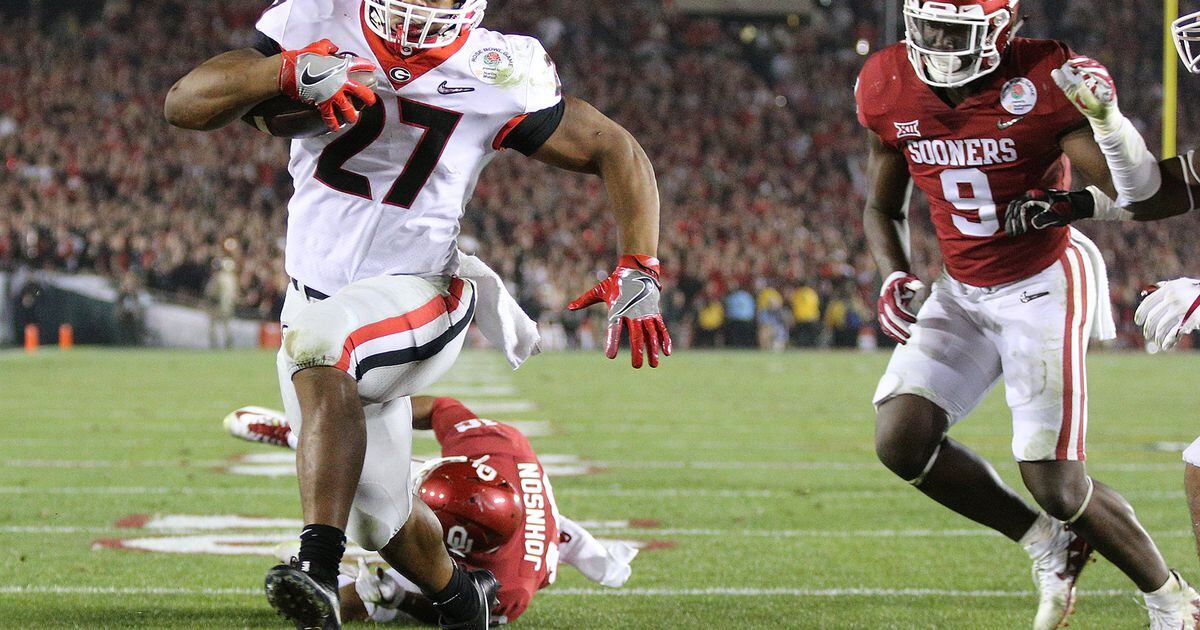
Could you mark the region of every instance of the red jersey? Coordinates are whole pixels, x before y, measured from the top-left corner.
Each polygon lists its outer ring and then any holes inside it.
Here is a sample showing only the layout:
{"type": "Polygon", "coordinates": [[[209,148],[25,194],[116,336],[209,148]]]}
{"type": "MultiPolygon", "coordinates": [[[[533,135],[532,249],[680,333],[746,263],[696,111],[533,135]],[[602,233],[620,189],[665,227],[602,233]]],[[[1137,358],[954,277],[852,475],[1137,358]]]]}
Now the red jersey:
{"type": "Polygon", "coordinates": [[[432,427],[444,457],[466,456],[473,461],[486,456],[486,464],[519,489],[525,508],[525,522],[523,528],[504,545],[489,554],[470,554],[465,562],[473,568],[482,568],[492,572],[500,582],[499,603],[494,613],[505,616],[510,623],[524,612],[536,591],[554,582],[557,573],[559,536],[558,512],[550,481],[526,437],[515,428],[495,421],[481,419],[459,402],[451,398],[437,398],[432,413],[432,427]]]}
{"type": "Polygon", "coordinates": [[[1033,231],[1017,238],[1005,235],[1002,224],[1009,201],[1034,188],[1070,189],[1070,166],[1058,143],[1061,137],[1088,124],[1053,81],[1050,73],[1075,55],[1065,44],[1056,41],[1014,38],[997,70],[981,79],[983,88],[956,107],[950,107],[918,78],[907,57],[905,43],[895,44],[871,56],[858,77],[856,98],[859,122],[878,136],[884,144],[904,153],[914,183],[927,195],[946,270],[955,279],[974,286],[992,286],[1028,278],[1057,262],[1068,244],[1067,228],[1033,231]]]}

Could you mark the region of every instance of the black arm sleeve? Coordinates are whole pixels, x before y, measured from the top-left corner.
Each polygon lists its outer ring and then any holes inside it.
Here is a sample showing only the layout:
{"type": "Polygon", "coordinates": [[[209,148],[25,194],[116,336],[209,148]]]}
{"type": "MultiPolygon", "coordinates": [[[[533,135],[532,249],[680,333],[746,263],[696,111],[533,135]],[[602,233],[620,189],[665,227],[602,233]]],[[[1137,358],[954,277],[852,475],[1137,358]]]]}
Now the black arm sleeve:
{"type": "Polygon", "coordinates": [[[260,31],[256,31],[255,39],[251,47],[261,53],[265,57],[271,57],[279,54],[283,52],[280,45],[272,39],[260,31]]]}
{"type": "Polygon", "coordinates": [[[558,128],[564,116],[566,102],[563,98],[556,105],[527,115],[501,142],[501,147],[514,149],[527,156],[531,156],[539,150],[558,128]]]}

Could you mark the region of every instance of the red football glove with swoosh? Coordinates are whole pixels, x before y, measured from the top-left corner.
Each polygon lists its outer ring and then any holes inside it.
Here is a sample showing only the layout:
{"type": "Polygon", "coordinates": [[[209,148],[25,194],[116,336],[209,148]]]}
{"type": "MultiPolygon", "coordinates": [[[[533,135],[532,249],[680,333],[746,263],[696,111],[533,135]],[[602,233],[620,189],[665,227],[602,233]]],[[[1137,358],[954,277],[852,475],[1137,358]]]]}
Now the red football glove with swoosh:
{"type": "Polygon", "coordinates": [[[292,99],[315,106],[319,109],[326,124],[332,132],[340,129],[343,123],[352,124],[357,122],[360,115],[349,97],[352,96],[368,106],[375,103],[376,95],[369,87],[352,79],[349,75],[356,72],[375,72],[376,66],[368,60],[350,55],[337,55],[338,47],[326,38],[301,49],[283,52],[279,78],[279,86],[282,93],[292,99]]]}
{"type": "Polygon", "coordinates": [[[606,357],[614,360],[618,353],[622,326],[628,326],[633,368],[643,367],[643,354],[647,354],[650,367],[658,367],[660,350],[666,357],[672,354],[672,343],[661,314],[660,297],[661,289],[660,264],[657,258],[640,255],[623,255],[613,273],[593,288],[569,304],[567,309],[576,311],[602,302],[609,306],[609,312],[606,339],[606,357]]]}
{"type": "Polygon", "coordinates": [[[880,328],[886,335],[901,345],[906,345],[911,336],[911,326],[917,322],[917,316],[913,308],[913,301],[924,288],[924,284],[912,274],[901,271],[895,271],[884,281],[877,305],[880,328]]]}

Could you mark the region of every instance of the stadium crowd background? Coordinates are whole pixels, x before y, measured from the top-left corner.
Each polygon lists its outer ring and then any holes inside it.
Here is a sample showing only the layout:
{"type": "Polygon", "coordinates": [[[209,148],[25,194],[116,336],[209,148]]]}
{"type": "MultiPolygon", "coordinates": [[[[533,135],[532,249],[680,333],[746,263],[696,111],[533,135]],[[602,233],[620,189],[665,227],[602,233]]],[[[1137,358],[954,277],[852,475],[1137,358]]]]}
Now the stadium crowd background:
{"type": "MultiPolygon", "coordinates": [[[[554,57],[567,90],[591,102],[635,133],[656,166],[663,203],[661,256],[668,278],[667,317],[678,343],[696,345],[874,345],[874,302],[880,282],[861,231],[864,137],[855,120],[852,86],[863,59],[860,41],[878,49],[882,8],[867,0],[811,3],[810,9],[787,18],[685,17],[649,0],[597,4],[562,0],[512,0],[489,11],[486,27],[537,35],[554,57]]],[[[265,0],[54,2],[27,0],[0,4],[0,30],[17,36],[0,38],[0,84],[12,87],[0,93],[0,269],[32,268],[103,274],[127,291],[151,290],[199,302],[225,259],[236,264],[239,310],[244,316],[276,317],[284,284],[282,246],[289,186],[286,144],[239,124],[211,135],[172,130],[161,118],[162,99],[170,85],[198,62],[222,50],[246,46],[265,0]]],[[[590,343],[596,323],[562,311],[566,302],[612,268],[615,236],[598,179],[561,173],[517,155],[503,155],[485,172],[465,220],[463,244],[498,268],[525,307],[564,343],[590,343]]],[[[1123,109],[1158,147],[1162,52],[1158,2],[1067,1],[1023,3],[1029,20],[1021,34],[1059,38],[1109,66],[1118,81],[1123,109]]],[[[1131,313],[1144,283],[1200,271],[1192,251],[1200,233],[1200,218],[1193,216],[1153,225],[1084,225],[1106,254],[1124,345],[1137,345],[1131,313]]],[[[938,273],[939,255],[922,201],[914,207],[913,245],[926,280],[938,273]]],[[[1181,147],[1192,147],[1200,126],[1199,81],[1182,78],[1181,147]]]]}

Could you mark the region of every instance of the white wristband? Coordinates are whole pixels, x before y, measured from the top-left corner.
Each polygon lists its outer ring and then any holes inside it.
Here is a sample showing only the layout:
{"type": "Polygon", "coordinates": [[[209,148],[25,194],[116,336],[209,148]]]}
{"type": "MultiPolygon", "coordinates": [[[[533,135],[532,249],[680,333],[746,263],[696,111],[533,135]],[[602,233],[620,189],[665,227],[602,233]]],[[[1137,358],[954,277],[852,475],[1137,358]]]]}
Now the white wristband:
{"type": "Polygon", "coordinates": [[[1115,131],[1106,135],[1095,134],[1095,139],[1102,151],[1110,168],[1113,184],[1119,194],[1116,204],[1123,206],[1149,199],[1157,193],[1161,186],[1161,175],[1156,158],[1149,150],[1144,139],[1128,119],[1122,116],[1115,131]]]}
{"type": "Polygon", "coordinates": [[[1091,193],[1094,200],[1094,211],[1093,220],[1106,221],[1120,221],[1131,220],[1135,217],[1132,212],[1121,207],[1096,186],[1089,186],[1086,190],[1091,193]]]}

